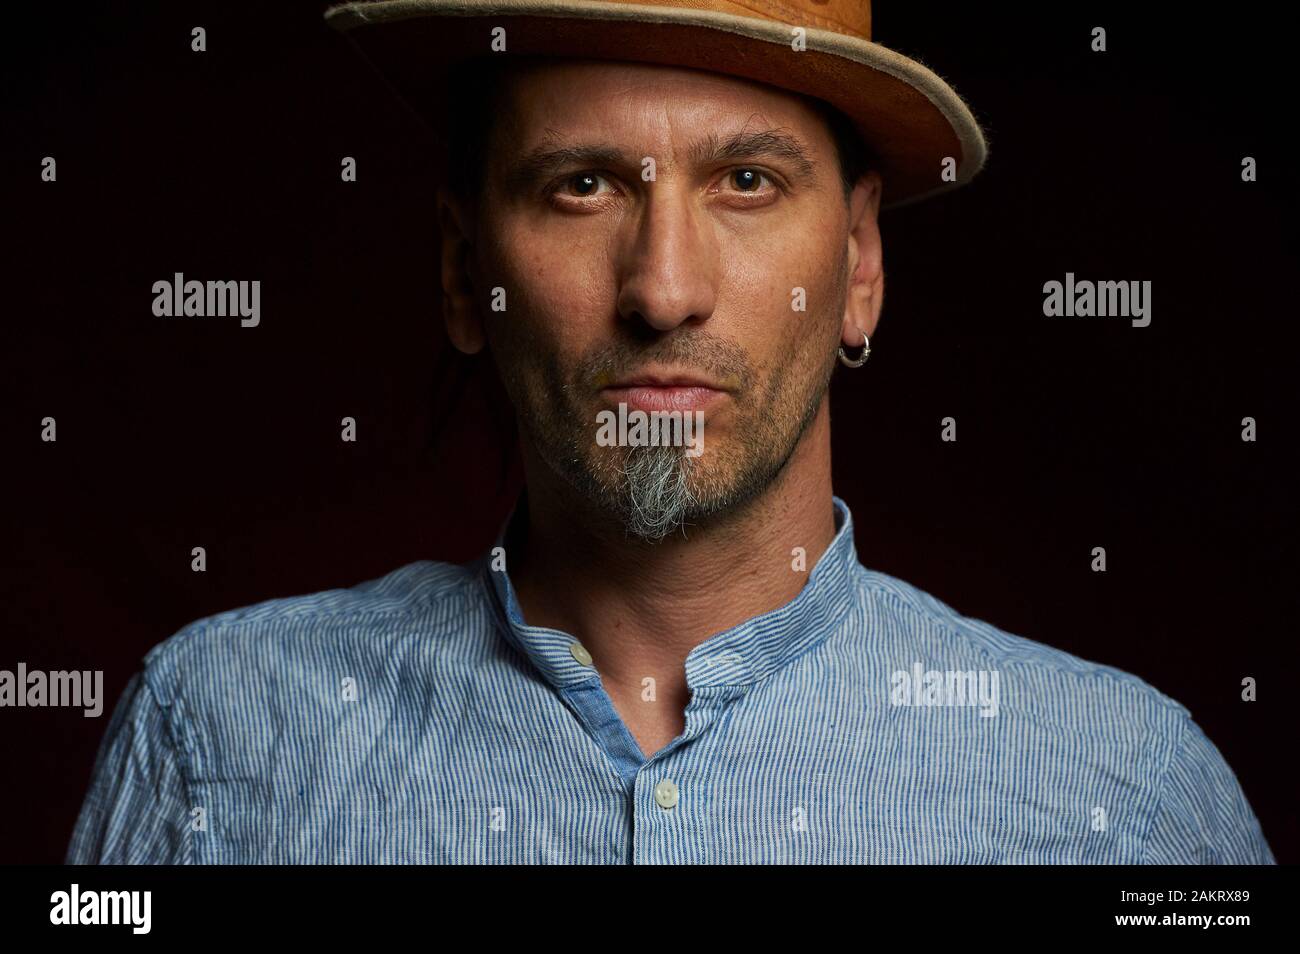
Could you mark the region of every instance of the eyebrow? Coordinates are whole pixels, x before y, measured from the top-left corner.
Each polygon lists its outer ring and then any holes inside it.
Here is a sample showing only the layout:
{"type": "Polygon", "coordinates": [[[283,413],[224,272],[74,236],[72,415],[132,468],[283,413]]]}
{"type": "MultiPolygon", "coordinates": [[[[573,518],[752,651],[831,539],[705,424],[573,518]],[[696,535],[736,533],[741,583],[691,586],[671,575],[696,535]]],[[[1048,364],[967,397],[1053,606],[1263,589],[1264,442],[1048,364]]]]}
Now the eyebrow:
{"type": "MultiPolygon", "coordinates": [[[[765,158],[784,160],[794,165],[797,178],[813,178],[817,167],[798,138],[775,129],[756,132],[738,132],[724,140],[713,132],[689,148],[688,157],[700,164],[755,160],[765,158]]],[[[640,159],[633,160],[617,147],[605,143],[577,146],[540,146],[508,164],[504,179],[513,187],[526,187],[567,167],[603,167],[640,165],[640,159]]]]}

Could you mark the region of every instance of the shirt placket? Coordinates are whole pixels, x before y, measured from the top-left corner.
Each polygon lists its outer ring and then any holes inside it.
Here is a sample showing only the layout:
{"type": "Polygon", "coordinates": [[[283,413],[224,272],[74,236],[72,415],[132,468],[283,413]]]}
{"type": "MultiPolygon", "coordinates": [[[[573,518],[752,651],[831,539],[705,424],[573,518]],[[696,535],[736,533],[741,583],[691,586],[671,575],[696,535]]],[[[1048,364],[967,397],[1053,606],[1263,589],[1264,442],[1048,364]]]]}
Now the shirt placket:
{"type": "MultiPolygon", "coordinates": [[[[685,748],[713,726],[729,704],[745,693],[743,687],[723,684],[694,687],[686,709],[684,731],[655,754],[645,758],[593,667],[592,678],[558,691],[618,773],[630,800],[629,815],[631,824],[629,862],[636,864],[680,864],[699,863],[700,842],[697,835],[706,813],[708,790],[707,780],[695,777],[683,755],[685,748]]],[[[590,654],[575,641],[571,648],[572,656],[587,666],[592,666],[590,654]]],[[[735,667],[741,658],[729,652],[715,662],[718,667],[735,667]]],[[[705,670],[716,668],[704,662],[705,670]]]]}

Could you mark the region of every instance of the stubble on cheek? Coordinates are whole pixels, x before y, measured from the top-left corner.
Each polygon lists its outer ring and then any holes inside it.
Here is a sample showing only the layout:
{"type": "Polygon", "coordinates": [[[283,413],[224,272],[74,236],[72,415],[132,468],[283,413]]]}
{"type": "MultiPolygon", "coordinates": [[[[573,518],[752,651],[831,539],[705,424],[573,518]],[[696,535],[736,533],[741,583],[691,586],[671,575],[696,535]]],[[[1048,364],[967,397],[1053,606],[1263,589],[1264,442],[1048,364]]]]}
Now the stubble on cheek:
{"type": "Polygon", "coordinates": [[[758,346],[764,354],[757,359],[740,341],[722,335],[727,322],[683,325],[658,337],[637,336],[630,327],[611,326],[610,337],[573,354],[553,323],[597,306],[580,293],[578,308],[556,315],[554,304],[512,289],[507,312],[488,313],[488,337],[502,380],[516,410],[520,431],[548,466],[598,506],[631,522],[642,517],[648,487],[678,484],[673,523],[721,511],[760,494],[779,473],[817,413],[835,366],[839,331],[847,284],[846,263],[840,260],[831,274],[809,274],[826,266],[816,262],[794,284],[809,284],[809,301],[821,304],[807,313],[792,311],[788,299],[752,306],[765,315],[755,326],[772,330],[758,346]],[[722,431],[705,435],[704,457],[687,459],[680,448],[601,447],[596,441],[599,384],[652,363],[704,369],[720,377],[731,374],[741,381],[722,431]]]}

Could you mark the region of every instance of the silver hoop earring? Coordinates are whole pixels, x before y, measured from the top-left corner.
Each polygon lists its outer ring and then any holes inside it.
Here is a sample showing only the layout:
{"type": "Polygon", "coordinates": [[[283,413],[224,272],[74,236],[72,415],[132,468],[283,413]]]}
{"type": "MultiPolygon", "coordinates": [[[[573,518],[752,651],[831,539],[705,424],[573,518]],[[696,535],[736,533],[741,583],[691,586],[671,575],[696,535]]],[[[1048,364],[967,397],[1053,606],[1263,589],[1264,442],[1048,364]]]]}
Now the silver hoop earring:
{"type": "Polygon", "coordinates": [[[861,367],[868,359],[870,352],[869,340],[864,333],[864,341],[861,354],[855,359],[850,359],[847,355],[842,344],[838,349],[838,357],[840,361],[844,366],[852,368],[861,367]]]}

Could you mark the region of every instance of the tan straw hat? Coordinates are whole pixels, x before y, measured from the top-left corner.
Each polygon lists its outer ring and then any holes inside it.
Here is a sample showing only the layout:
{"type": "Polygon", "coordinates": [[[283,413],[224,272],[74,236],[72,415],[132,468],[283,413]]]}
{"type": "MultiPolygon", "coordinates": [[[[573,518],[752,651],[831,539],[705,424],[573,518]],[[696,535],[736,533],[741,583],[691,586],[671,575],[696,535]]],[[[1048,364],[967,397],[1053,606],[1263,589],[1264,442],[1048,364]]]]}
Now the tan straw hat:
{"type": "Polygon", "coordinates": [[[630,61],[699,69],[742,77],[824,100],[848,116],[872,151],[884,182],[884,206],[896,206],[965,184],[983,167],[987,149],[983,132],[963,101],[948,84],[920,63],[871,41],[870,0],[659,0],[653,3],[597,0],[366,0],[331,6],[324,14],[329,25],[345,33],[415,111],[434,121],[446,115],[448,98],[456,94],[443,85],[450,68],[472,57],[517,55],[630,61]]]}

